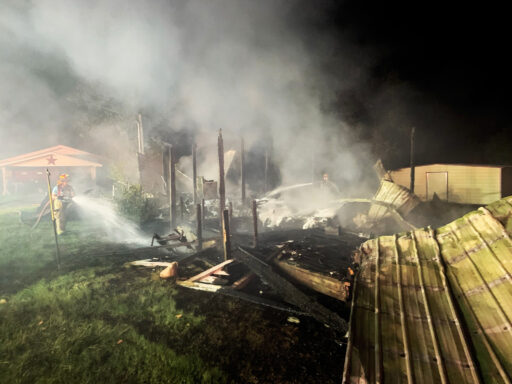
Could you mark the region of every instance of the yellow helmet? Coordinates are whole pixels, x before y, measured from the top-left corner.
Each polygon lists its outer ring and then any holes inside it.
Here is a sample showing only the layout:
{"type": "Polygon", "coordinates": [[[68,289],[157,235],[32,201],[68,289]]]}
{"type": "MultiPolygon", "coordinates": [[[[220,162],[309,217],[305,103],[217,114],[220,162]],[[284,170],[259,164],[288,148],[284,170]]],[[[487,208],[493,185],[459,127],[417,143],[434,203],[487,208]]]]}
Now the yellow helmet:
{"type": "Polygon", "coordinates": [[[58,177],[60,178],[58,179],[63,181],[68,179],[69,177],[69,175],[65,173],[63,174],[62,174],[58,177]]]}

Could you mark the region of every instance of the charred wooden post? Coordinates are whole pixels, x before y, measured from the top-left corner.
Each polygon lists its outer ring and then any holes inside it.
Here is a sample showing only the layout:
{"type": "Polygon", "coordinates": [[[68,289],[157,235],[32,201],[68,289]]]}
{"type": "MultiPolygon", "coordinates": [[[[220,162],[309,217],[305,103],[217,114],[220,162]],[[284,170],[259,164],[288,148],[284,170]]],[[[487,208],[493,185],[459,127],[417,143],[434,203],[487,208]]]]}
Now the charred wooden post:
{"type": "Polygon", "coordinates": [[[169,165],[170,161],[170,147],[166,145],[163,150],[162,157],[163,165],[163,180],[165,185],[164,185],[166,196],[169,200],[170,202],[170,185],[169,181],[170,173],[169,165]]]}
{"type": "Polygon", "coordinates": [[[170,200],[171,232],[172,232],[176,226],[176,165],[175,150],[173,146],[170,146],[170,200]]]}
{"type": "Polygon", "coordinates": [[[185,206],[183,196],[180,196],[180,223],[182,223],[184,222],[185,210],[185,206]]]}
{"type": "Polygon", "coordinates": [[[192,146],[192,150],[193,170],[193,200],[194,204],[197,204],[197,159],[196,155],[197,149],[197,145],[194,143],[192,146]]]}
{"type": "MultiPolygon", "coordinates": [[[[231,201],[228,203],[229,217],[230,223],[232,223],[232,222],[233,218],[233,203],[231,201]]],[[[231,224],[231,228],[232,226],[232,224],[231,224]]]]}
{"type": "Polygon", "coordinates": [[[197,250],[202,250],[202,242],[203,244],[202,237],[202,215],[201,204],[196,204],[196,227],[197,239],[198,243],[197,250]]]}
{"type": "Polygon", "coordinates": [[[410,146],[410,192],[414,194],[415,174],[414,153],[414,145],[415,127],[412,127],[411,131],[410,146]]]}
{"type": "Polygon", "coordinates": [[[244,140],[242,136],[241,141],[241,148],[240,152],[241,160],[241,198],[242,206],[246,205],[245,204],[246,194],[246,185],[245,164],[245,151],[244,140]]]}
{"type": "Polygon", "coordinates": [[[221,224],[222,224],[223,211],[225,210],[225,187],[224,156],[224,150],[222,132],[220,128],[218,138],[218,148],[219,170],[219,209],[221,224]]]}
{"type": "Polygon", "coordinates": [[[201,204],[201,208],[202,224],[202,229],[204,229],[205,221],[205,217],[206,213],[205,208],[205,200],[203,197],[201,204]]]}
{"type": "Polygon", "coordinates": [[[225,209],[223,212],[223,226],[222,230],[223,234],[224,258],[224,260],[229,260],[232,258],[231,255],[231,239],[230,235],[229,218],[229,214],[228,210],[225,209]]]}
{"type": "Polygon", "coordinates": [[[256,200],[252,200],[252,207],[253,227],[253,244],[254,248],[258,248],[258,223],[257,208],[257,204],[256,200]]]}
{"type": "Polygon", "coordinates": [[[138,135],[138,153],[144,155],[144,135],[142,121],[142,117],[140,113],[139,112],[138,117],[136,123],[137,123],[138,135]]]}

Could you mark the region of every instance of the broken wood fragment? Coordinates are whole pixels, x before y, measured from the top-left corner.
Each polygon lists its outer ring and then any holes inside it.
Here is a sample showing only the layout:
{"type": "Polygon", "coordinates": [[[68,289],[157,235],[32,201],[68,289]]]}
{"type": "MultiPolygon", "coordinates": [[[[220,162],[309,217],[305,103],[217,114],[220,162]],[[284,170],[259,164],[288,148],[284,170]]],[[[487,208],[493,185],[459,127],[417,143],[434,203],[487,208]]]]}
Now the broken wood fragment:
{"type": "Polygon", "coordinates": [[[168,279],[173,277],[177,277],[178,275],[178,263],[176,262],[171,262],[169,266],[167,266],[164,270],[160,272],[160,277],[164,279],[168,279]]]}
{"type": "Polygon", "coordinates": [[[233,261],[235,260],[231,259],[223,262],[210,268],[209,269],[198,274],[185,281],[190,282],[194,282],[200,280],[205,277],[211,275],[220,270],[230,263],[235,262],[233,261]]]}
{"type": "Polygon", "coordinates": [[[222,219],[223,226],[222,231],[223,229],[223,242],[224,256],[224,260],[228,260],[231,259],[231,244],[230,225],[229,214],[228,210],[225,209],[223,212],[223,221],[222,219]]]}
{"type": "Polygon", "coordinates": [[[254,273],[250,272],[249,272],[233,283],[232,286],[233,288],[238,290],[241,289],[245,288],[256,276],[254,273]]]}
{"type": "Polygon", "coordinates": [[[347,290],[343,281],[337,279],[326,275],[308,270],[289,263],[283,260],[274,259],[273,264],[294,280],[317,292],[327,295],[341,301],[345,301],[347,297],[347,290]]]}
{"type": "Polygon", "coordinates": [[[256,200],[252,200],[252,207],[253,227],[253,247],[256,248],[258,247],[258,221],[257,208],[257,204],[256,200]]]}

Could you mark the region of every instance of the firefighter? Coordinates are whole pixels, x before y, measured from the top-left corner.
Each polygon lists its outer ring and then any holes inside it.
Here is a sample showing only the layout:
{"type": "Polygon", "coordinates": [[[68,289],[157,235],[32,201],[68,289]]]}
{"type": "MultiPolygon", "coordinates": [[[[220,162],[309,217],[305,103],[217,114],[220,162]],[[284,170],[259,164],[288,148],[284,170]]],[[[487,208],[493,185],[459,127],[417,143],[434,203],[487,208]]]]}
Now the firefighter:
{"type": "Polygon", "coordinates": [[[73,189],[69,183],[69,174],[61,174],[58,180],[57,185],[53,188],[52,195],[54,210],[54,217],[55,215],[57,234],[59,235],[63,234],[65,230],[66,220],[66,210],[71,201],[75,194],[73,189]]]}

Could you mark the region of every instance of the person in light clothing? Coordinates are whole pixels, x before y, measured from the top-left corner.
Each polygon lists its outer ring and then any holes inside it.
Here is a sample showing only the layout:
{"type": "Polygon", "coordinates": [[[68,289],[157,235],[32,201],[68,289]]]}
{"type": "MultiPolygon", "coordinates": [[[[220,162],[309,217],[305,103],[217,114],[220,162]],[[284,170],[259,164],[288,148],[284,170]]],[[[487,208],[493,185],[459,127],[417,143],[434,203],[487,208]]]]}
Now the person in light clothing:
{"type": "Polygon", "coordinates": [[[65,232],[66,220],[66,210],[75,194],[73,189],[69,182],[69,174],[61,174],[58,181],[56,186],[53,188],[52,195],[54,211],[54,215],[56,222],[57,235],[61,235],[65,232]]]}

